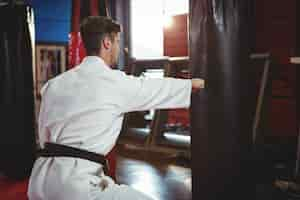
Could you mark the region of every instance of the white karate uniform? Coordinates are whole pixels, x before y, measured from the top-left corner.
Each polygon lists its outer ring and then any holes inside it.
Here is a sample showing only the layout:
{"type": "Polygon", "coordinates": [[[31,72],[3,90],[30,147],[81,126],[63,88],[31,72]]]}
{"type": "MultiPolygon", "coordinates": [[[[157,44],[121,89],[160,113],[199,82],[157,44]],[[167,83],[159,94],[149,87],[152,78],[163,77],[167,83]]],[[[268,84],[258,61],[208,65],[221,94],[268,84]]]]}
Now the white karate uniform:
{"type": "MultiPolygon", "coordinates": [[[[110,69],[99,56],[87,56],[81,64],[49,81],[41,90],[42,98],[39,120],[39,137],[41,148],[45,142],[52,142],[72,146],[105,155],[113,149],[120,132],[124,113],[132,111],[168,108],[178,108],[189,107],[191,92],[191,80],[167,78],[159,79],[148,79],[129,76],[120,71],[110,69]]],[[[104,174],[101,165],[90,161],[77,158],[63,157],[54,157],[48,158],[40,157],[35,162],[30,179],[28,194],[30,200],[125,200],[147,200],[152,199],[128,186],[116,184],[112,179],[104,174]],[[101,187],[105,182],[109,183],[107,187],[101,187]]]]}

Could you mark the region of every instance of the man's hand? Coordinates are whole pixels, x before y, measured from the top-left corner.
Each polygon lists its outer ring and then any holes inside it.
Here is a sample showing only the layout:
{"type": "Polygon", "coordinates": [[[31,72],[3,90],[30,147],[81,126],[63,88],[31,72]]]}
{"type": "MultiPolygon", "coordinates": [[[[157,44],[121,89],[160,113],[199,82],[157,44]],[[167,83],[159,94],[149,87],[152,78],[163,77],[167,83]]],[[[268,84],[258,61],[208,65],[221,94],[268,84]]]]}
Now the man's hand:
{"type": "Polygon", "coordinates": [[[197,78],[193,78],[192,80],[191,78],[192,84],[192,89],[193,91],[198,90],[199,90],[205,87],[205,81],[203,79],[197,78]]]}

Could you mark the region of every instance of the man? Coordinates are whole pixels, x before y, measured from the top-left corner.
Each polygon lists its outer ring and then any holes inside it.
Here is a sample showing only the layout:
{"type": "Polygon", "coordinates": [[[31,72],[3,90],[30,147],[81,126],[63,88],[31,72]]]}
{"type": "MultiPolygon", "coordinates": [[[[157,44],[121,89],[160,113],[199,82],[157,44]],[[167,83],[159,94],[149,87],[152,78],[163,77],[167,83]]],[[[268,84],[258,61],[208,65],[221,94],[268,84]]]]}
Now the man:
{"type": "MultiPolygon", "coordinates": [[[[82,38],[88,55],[81,64],[49,81],[41,90],[42,98],[39,120],[39,136],[41,148],[45,148],[45,143],[49,142],[95,153],[105,155],[113,148],[119,135],[124,114],[131,111],[168,108],[188,107],[190,103],[191,89],[203,88],[205,82],[200,79],[184,80],[170,78],[158,79],[144,79],[126,75],[122,72],[109,68],[117,63],[119,51],[120,26],[109,18],[96,16],[98,17],[89,17],[82,22],[81,29],[82,38]]],[[[100,164],[87,159],[67,156],[51,156],[41,156],[36,161],[30,179],[28,194],[30,200],[103,200],[117,200],[121,199],[150,200],[147,196],[125,185],[118,185],[104,173],[104,164],[100,164]]]]}

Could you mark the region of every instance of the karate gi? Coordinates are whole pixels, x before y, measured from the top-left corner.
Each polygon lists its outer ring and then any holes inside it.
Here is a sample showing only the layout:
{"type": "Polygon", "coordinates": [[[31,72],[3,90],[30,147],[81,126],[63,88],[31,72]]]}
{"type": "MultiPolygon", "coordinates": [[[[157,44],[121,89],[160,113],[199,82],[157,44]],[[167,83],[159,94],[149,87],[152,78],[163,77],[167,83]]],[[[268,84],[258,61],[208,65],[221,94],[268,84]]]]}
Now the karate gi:
{"type": "MultiPolygon", "coordinates": [[[[80,65],[48,81],[41,91],[42,99],[39,117],[39,140],[42,148],[45,142],[50,142],[67,145],[105,155],[113,148],[120,133],[123,117],[126,112],[152,109],[175,108],[189,107],[191,92],[191,80],[167,78],[159,79],[148,79],[129,76],[120,71],[110,69],[100,57],[87,56],[80,65]]],[[[150,200],[151,198],[128,186],[116,184],[112,179],[104,174],[100,164],[78,158],[62,157],[40,157],[35,162],[29,182],[28,195],[30,200],[127,200],[150,200]],[[105,188],[105,183],[109,183],[105,188]]]]}

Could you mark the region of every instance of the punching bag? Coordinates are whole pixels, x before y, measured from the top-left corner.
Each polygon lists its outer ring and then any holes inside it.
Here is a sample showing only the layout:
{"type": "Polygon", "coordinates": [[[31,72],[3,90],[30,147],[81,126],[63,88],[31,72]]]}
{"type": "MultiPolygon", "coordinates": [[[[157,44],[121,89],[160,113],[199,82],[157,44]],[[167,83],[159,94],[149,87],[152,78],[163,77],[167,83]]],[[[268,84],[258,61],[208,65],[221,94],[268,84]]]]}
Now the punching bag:
{"type": "Polygon", "coordinates": [[[252,32],[253,8],[251,0],[190,0],[190,56],[192,77],[204,78],[206,82],[205,89],[193,95],[192,100],[191,118],[192,148],[192,175],[193,199],[217,200],[226,199],[237,200],[254,199],[254,186],[252,177],[253,169],[251,169],[251,138],[255,104],[254,85],[249,57],[253,43],[252,32]]]}
{"type": "Polygon", "coordinates": [[[35,151],[36,147],[35,138],[34,96],[33,81],[33,47],[34,41],[32,29],[33,23],[33,9],[25,5],[3,4],[0,7],[0,85],[1,89],[0,104],[1,137],[0,142],[0,173],[13,178],[21,178],[29,176],[35,159],[35,151]]]}

